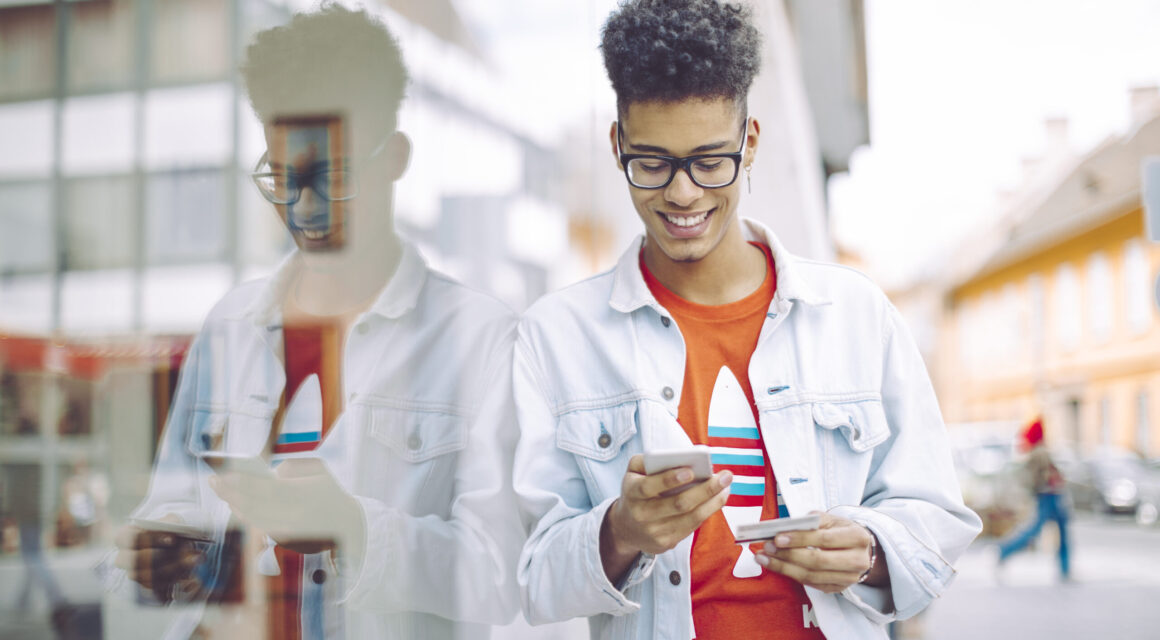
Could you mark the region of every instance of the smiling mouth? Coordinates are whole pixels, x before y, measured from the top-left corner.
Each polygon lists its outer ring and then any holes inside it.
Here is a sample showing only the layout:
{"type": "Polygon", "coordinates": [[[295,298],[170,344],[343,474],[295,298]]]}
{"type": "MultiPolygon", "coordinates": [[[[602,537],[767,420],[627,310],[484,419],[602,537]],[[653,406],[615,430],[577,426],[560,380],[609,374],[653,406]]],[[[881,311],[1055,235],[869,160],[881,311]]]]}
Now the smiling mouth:
{"type": "Polygon", "coordinates": [[[685,228],[695,227],[705,221],[714,210],[710,210],[694,215],[674,215],[658,212],[661,217],[671,224],[678,227],[685,228]]]}
{"type": "Polygon", "coordinates": [[[317,230],[312,230],[302,229],[301,232],[306,239],[311,240],[321,240],[326,238],[330,233],[329,229],[317,230]]]}

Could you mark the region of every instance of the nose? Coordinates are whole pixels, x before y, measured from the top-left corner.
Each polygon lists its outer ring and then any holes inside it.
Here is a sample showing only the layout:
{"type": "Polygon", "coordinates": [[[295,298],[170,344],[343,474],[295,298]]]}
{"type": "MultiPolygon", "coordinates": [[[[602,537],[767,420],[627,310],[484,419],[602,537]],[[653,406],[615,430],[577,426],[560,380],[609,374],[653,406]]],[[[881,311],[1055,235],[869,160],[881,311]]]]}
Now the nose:
{"type": "Polygon", "coordinates": [[[686,207],[691,205],[699,198],[703,195],[703,189],[694,183],[686,170],[678,170],[669,184],[664,191],[665,200],[679,207],[686,207]]]}
{"type": "Polygon", "coordinates": [[[319,208],[323,201],[310,186],[303,186],[300,193],[299,199],[291,207],[296,218],[308,218],[318,212],[319,208]]]}

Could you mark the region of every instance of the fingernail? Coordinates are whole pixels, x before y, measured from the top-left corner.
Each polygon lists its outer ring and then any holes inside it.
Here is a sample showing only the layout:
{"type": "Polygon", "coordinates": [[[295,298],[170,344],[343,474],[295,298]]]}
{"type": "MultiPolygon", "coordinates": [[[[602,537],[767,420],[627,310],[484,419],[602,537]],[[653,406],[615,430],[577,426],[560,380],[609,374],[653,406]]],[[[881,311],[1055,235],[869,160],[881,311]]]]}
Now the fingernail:
{"type": "Polygon", "coordinates": [[[768,567],[769,562],[769,558],[762,554],[758,553],[759,554],[755,554],[755,561],[760,565],[764,567],[768,567]]]}
{"type": "Polygon", "coordinates": [[[691,481],[693,477],[692,471],[688,469],[683,469],[678,472],[677,477],[678,481],[683,483],[691,481]]]}
{"type": "Polygon", "coordinates": [[[772,554],[776,552],[777,548],[774,544],[770,542],[766,542],[763,548],[764,552],[768,554],[772,554]]]}
{"type": "Polygon", "coordinates": [[[719,480],[721,488],[727,487],[731,484],[733,480],[733,473],[727,470],[721,473],[719,480]]]}
{"type": "Polygon", "coordinates": [[[785,546],[789,544],[790,540],[788,536],[784,535],[778,535],[774,540],[775,545],[780,546],[785,546]]]}

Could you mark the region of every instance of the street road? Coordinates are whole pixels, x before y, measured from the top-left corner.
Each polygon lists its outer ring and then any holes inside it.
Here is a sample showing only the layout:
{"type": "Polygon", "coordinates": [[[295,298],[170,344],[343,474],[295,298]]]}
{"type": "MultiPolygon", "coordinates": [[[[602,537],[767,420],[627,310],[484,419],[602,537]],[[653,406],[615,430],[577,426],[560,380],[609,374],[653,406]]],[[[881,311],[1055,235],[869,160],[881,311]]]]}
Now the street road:
{"type": "Polygon", "coordinates": [[[1071,547],[1073,581],[1061,584],[1059,580],[1054,527],[1048,527],[1036,548],[1010,558],[997,581],[994,550],[979,540],[958,563],[958,577],[948,593],[930,607],[921,619],[921,633],[912,627],[904,637],[928,640],[1023,640],[1110,639],[1123,640],[1160,638],[1160,526],[1142,530],[1129,519],[1111,519],[1081,514],[1072,520],[1071,547]]]}

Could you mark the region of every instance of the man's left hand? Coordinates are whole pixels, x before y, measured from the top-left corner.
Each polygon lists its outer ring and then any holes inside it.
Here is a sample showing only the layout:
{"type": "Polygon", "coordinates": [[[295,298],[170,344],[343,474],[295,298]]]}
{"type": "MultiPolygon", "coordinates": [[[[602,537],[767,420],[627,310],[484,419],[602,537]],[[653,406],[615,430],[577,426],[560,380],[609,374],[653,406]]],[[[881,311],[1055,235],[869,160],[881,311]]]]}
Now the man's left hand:
{"type": "Polygon", "coordinates": [[[871,568],[871,545],[876,543],[869,529],[852,521],[822,512],[820,526],[814,530],[784,532],[777,535],[773,541],[768,541],[755,553],[757,562],[767,569],[783,574],[803,584],[828,593],[837,593],[858,582],[867,569],[872,569],[864,583],[873,586],[885,586],[889,584],[889,574],[880,550],[871,568]]]}

